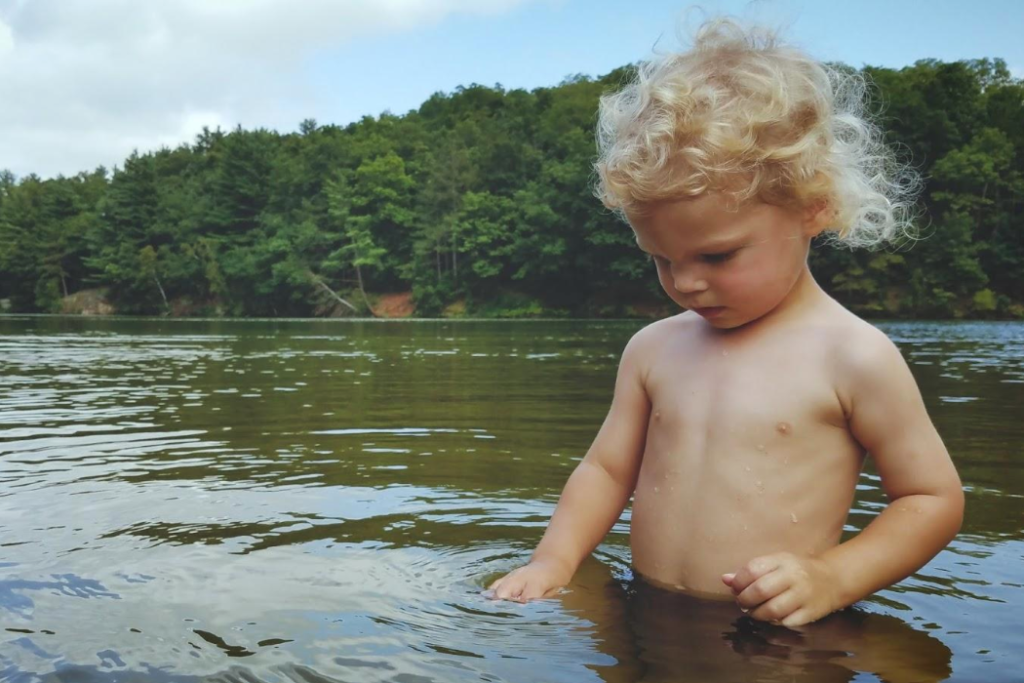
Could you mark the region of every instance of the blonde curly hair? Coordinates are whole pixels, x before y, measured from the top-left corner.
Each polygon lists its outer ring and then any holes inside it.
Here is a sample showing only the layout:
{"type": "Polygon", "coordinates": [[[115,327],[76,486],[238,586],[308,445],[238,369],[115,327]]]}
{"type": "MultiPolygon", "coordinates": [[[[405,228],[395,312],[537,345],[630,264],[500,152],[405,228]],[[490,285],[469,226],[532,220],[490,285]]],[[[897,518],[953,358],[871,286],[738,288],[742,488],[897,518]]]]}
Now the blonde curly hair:
{"type": "Polygon", "coordinates": [[[734,19],[720,18],[707,21],[697,32],[690,51],[660,55],[640,65],[630,83],[618,91],[601,97],[597,135],[599,156],[594,166],[598,177],[595,195],[625,218],[627,211],[643,212],[650,205],[719,191],[740,203],[756,198],[767,203],[799,209],[825,205],[831,212],[830,238],[847,246],[875,246],[912,237],[915,200],[920,186],[919,176],[884,143],[881,130],[864,116],[866,84],[860,73],[819,63],[798,49],[782,44],[773,30],[744,26],[734,19]]]}

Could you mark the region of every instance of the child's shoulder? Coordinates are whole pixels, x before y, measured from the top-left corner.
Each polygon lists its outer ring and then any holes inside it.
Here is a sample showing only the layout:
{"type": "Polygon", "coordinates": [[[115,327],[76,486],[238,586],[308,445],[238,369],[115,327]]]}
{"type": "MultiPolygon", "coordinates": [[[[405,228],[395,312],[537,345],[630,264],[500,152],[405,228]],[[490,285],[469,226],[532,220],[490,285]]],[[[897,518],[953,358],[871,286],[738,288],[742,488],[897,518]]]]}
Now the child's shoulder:
{"type": "Polygon", "coordinates": [[[693,312],[684,311],[678,314],[652,322],[636,332],[627,345],[627,349],[641,347],[648,351],[653,349],[690,332],[696,332],[701,324],[701,318],[693,312]]]}
{"type": "Polygon", "coordinates": [[[885,332],[876,326],[837,304],[838,310],[830,325],[830,348],[836,361],[848,364],[858,365],[876,360],[881,356],[890,356],[894,353],[899,354],[897,347],[885,332]]]}
{"type": "Polygon", "coordinates": [[[866,384],[877,387],[886,385],[906,373],[906,363],[898,347],[882,329],[843,308],[843,313],[836,316],[829,330],[828,356],[841,396],[851,392],[853,387],[866,384]]]}
{"type": "Polygon", "coordinates": [[[633,334],[622,353],[622,360],[639,369],[646,376],[648,369],[673,346],[683,342],[692,334],[698,332],[701,321],[700,317],[690,311],[683,312],[648,324],[633,334]]]}

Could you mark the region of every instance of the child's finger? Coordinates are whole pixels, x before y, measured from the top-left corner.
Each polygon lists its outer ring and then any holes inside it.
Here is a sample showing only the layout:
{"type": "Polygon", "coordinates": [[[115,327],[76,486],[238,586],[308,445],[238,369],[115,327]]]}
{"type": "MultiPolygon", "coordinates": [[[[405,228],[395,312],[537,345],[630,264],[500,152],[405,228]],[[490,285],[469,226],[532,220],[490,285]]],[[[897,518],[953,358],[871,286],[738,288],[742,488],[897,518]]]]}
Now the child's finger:
{"type": "Polygon", "coordinates": [[[731,587],[733,583],[735,577],[735,573],[728,573],[721,576],[722,580],[724,584],[731,587]]]}
{"type": "Polygon", "coordinates": [[[760,621],[781,622],[800,608],[798,597],[793,590],[786,590],[771,598],[749,612],[749,616],[760,621]]]}
{"type": "Polygon", "coordinates": [[[814,616],[807,608],[800,608],[791,613],[781,621],[782,625],[792,629],[796,629],[809,623],[814,621],[814,616]]]}
{"type": "Polygon", "coordinates": [[[542,597],[545,590],[545,588],[538,585],[535,581],[531,582],[528,581],[523,585],[519,595],[515,599],[521,602],[526,602],[530,600],[542,597]]]}
{"type": "Polygon", "coordinates": [[[496,582],[492,586],[493,594],[495,598],[504,600],[513,599],[515,595],[521,594],[523,582],[515,578],[511,573],[496,582]]]}
{"type": "Polygon", "coordinates": [[[790,588],[790,584],[783,572],[774,571],[762,576],[736,595],[737,605],[747,610],[752,610],[784,593],[790,588]]]}
{"type": "Polygon", "coordinates": [[[521,589],[518,593],[513,592],[512,599],[524,603],[536,599],[548,597],[559,589],[556,587],[550,587],[550,584],[546,582],[539,582],[535,579],[524,582],[521,589]]]}
{"type": "Polygon", "coordinates": [[[748,587],[763,576],[773,571],[779,567],[781,563],[781,559],[777,556],[768,555],[770,556],[763,556],[752,559],[747,564],[734,574],[730,585],[734,594],[738,595],[748,587]]]}

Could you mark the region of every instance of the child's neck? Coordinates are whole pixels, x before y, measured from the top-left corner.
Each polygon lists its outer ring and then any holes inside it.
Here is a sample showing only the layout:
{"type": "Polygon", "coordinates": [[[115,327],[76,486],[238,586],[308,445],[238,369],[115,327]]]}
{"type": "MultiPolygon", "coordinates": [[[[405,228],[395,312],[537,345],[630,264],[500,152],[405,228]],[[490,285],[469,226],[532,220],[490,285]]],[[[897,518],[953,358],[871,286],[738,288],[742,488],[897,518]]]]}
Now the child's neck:
{"type": "Polygon", "coordinates": [[[828,295],[818,284],[806,264],[805,264],[792,288],[777,306],[762,316],[734,330],[762,330],[791,323],[807,316],[810,312],[830,299],[828,295]]]}

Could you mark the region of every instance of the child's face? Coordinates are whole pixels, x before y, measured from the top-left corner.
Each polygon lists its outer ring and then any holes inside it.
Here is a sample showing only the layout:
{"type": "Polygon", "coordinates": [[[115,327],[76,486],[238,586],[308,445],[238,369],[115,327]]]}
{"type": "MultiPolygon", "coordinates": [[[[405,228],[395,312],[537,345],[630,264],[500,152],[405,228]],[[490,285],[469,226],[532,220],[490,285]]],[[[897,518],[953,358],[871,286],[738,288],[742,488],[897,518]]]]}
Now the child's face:
{"type": "Polygon", "coordinates": [[[653,256],[662,288],[678,304],[699,314],[716,328],[734,328],[762,317],[783,303],[807,268],[806,261],[810,239],[821,229],[803,213],[756,201],[745,204],[735,211],[730,211],[722,195],[706,194],[694,199],[661,203],[640,214],[627,213],[640,248],[653,256]]]}

